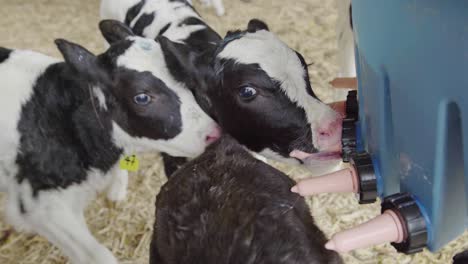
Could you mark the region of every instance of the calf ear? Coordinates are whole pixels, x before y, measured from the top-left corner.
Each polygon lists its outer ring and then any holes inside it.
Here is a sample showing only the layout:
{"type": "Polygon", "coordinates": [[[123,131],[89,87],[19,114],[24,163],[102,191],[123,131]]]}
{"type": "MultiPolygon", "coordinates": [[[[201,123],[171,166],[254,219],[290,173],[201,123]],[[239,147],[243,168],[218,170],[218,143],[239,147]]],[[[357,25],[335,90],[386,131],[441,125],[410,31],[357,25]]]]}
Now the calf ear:
{"type": "Polygon", "coordinates": [[[104,81],[105,76],[103,72],[100,68],[96,56],[78,44],[72,43],[63,39],[56,39],[55,43],[62,54],[66,63],[82,77],[85,77],[89,80],[96,81],[104,81]]]}
{"type": "Polygon", "coordinates": [[[164,55],[166,63],[171,73],[177,81],[186,83],[188,87],[194,95],[198,103],[204,111],[211,115],[211,102],[208,96],[208,90],[210,87],[214,78],[214,71],[210,68],[210,62],[211,54],[200,54],[192,50],[186,45],[181,43],[173,42],[165,37],[160,35],[157,40],[160,45],[164,55]]]}
{"type": "Polygon", "coordinates": [[[196,52],[192,51],[187,45],[180,43],[174,42],[163,36],[159,36],[156,40],[160,45],[163,52],[166,64],[171,71],[171,73],[177,80],[190,83],[196,81],[197,73],[196,59],[197,55],[196,52]]]}
{"type": "Polygon", "coordinates": [[[260,30],[265,30],[269,31],[269,29],[268,25],[264,22],[258,19],[253,19],[249,21],[247,29],[248,32],[253,33],[260,30]]]}
{"type": "Polygon", "coordinates": [[[128,26],[121,22],[116,20],[102,20],[99,24],[99,28],[103,36],[109,44],[111,44],[115,42],[120,41],[130,36],[136,36],[133,32],[128,26]]]}

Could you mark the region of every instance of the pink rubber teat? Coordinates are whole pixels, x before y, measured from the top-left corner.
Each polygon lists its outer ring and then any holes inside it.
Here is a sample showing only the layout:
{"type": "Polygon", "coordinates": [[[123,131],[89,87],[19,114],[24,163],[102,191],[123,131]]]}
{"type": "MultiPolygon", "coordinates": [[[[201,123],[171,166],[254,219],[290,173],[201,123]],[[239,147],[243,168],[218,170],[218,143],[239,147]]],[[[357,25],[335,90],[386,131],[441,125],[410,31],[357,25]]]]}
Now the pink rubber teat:
{"type": "Polygon", "coordinates": [[[322,193],[354,192],[357,193],[359,188],[359,183],[356,171],[354,167],[350,167],[342,170],[337,171],[332,173],[326,174],[322,176],[309,178],[298,182],[295,186],[291,188],[291,191],[297,193],[302,196],[304,196],[322,193]]]}
{"type": "Polygon", "coordinates": [[[391,210],[386,210],[383,214],[373,219],[354,228],[335,234],[325,246],[327,249],[336,251],[341,253],[345,253],[356,249],[363,248],[387,242],[394,242],[398,243],[403,242],[406,238],[405,229],[397,214],[391,210]]]}

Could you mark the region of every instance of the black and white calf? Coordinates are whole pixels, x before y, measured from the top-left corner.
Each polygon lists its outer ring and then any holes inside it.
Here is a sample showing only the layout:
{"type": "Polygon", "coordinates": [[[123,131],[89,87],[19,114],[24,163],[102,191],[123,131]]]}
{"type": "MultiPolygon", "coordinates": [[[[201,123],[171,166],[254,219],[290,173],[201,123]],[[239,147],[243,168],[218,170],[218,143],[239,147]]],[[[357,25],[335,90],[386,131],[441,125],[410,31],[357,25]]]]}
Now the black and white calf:
{"type": "Polygon", "coordinates": [[[224,136],[205,151],[201,156],[191,161],[171,176],[158,195],[156,205],[156,219],[153,238],[150,250],[150,264],[157,264],[251,264],[255,263],[302,264],[333,264],[342,263],[338,253],[324,249],[326,238],[316,225],[303,198],[289,191],[295,183],[285,174],[251,156],[245,149],[229,136],[224,136]]]}
{"type": "Polygon", "coordinates": [[[61,249],[76,264],[110,264],[118,263],[109,250],[99,244],[87,228],[83,213],[86,206],[95,196],[97,192],[107,190],[108,197],[113,200],[122,199],[126,192],[127,174],[119,169],[118,162],[122,154],[131,154],[135,151],[152,150],[164,151],[175,156],[194,157],[202,153],[207,145],[219,136],[217,126],[199,107],[190,91],[169,74],[162,50],[159,44],[153,40],[132,36],[130,30],[118,23],[107,21],[100,24],[102,34],[113,44],[104,54],[96,56],[80,46],[63,40],[57,40],[56,44],[65,58],[65,62],[34,52],[0,48],[0,77],[2,81],[0,103],[0,150],[0,190],[7,192],[6,211],[7,221],[18,229],[37,233],[45,237],[61,249]]]}
{"type": "Polygon", "coordinates": [[[198,102],[202,108],[219,122],[222,128],[251,150],[274,159],[298,163],[297,159],[306,160],[309,165],[322,164],[324,160],[338,159],[341,136],[341,116],[319,100],[312,90],[309,80],[307,66],[302,55],[290,48],[269,30],[266,24],[258,20],[249,21],[248,30],[230,33],[224,40],[218,39],[217,34],[203,22],[190,5],[186,1],[156,0],[148,0],[134,1],[130,3],[126,0],[113,1],[113,7],[108,0],[103,0],[101,7],[101,15],[124,21],[145,37],[159,39],[167,60],[171,62],[168,66],[172,75],[192,89],[198,102]],[[193,24],[184,24],[179,21],[193,21],[193,24]],[[146,21],[145,17],[151,17],[146,24],[140,21],[146,21]],[[192,34],[181,34],[189,31],[192,34]]]}
{"type": "Polygon", "coordinates": [[[166,53],[166,58],[172,62],[171,73],[175,75],[179,72],[187,73],[186,76],[196,76],[198,87],[195,91],[197,100],[203,108],[212,114],[223,129],[241,143],[253,151],[277,160],[296,163],[299,159],[312,166],[321,164],[325,161],[339,159],[341,132],[341,115],[319,100],[314,93],[310,84],[307,65],[301,54],[290,48],[268,29],[267,24],[255,19],[249,22],[247,31],[230,32],[218,46],[208,65],[204,56],[194,59],[197,55],[185,46],[165,39],[159,40],[166,53]]]}
{"type": "MultiPolygon", "coordinates": [[[[218,43],[222,40],[220,36],[204,22],[189,2],[184,0],[177,1],[171,0],[102,0],[101,5],[101,18],[117,20],[125,24],[132,29],[135,34],[152,39],[156,39],[164,36],[175,42],[183,43],[190,50],[200,56],[210,59],[212,54],[216,48],[218,43]]],[[[195,78],[188,78],[182,68],[176,67],[177,63],[168,58],[168,66],[176,80],[182,82],[197,95],[201,94],[195,91],[199,88],[196,82],[192,80],[195,78]]],[[[170,175],[179,167],[186,162],[186,159],[171,156],[166,153],[162,153],[166,175],[170,175]]],[[[204,107],[204,103],[203,98],[196,98],[199,103],[207,113],[212,113],[204,107]]]]}
{"type": "MultiPolygon", "coordinates": [[[[136,35],[154,39],[160,36],[164,36],[173,41],[183,43],[189,46],[193,51],[200,52],[204,52],[210,49],[214,49],[216,45],[222,38],[202,20],[200,16],[188,1],[182,0],[102,0],[101,5],[101,19],[110,19],[117,20],[124,23],[131,28],[136,35]]],[[[208,2],[211,0],[204,0],[208,2]]]]}

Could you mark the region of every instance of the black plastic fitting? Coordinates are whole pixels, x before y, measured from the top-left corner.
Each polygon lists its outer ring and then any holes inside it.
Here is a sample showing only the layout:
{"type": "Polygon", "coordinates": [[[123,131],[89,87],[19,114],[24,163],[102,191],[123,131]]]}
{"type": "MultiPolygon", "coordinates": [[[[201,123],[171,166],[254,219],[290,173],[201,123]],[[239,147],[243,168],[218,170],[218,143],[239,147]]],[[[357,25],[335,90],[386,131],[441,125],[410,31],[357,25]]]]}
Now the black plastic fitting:
{"type": "Polygon", "coordinates": [[[353,90],[348,92],[346,103],[346,119],[357,121],[359,118],[359,107],[357,97],[357,91],[353,90]]]}
{"type": "Polygon", "coordinates": [[[349,162],[352,155],[356,153],[357,149],[357,143],[356,132],[355,121],[345,119],[343,122],[342,127],[342,158],[343,162],[349,162]]]}
{"type": "Polygon", "coordinates": [[[397,214],[404,226],[406,239],[400,243],[391,243],[397,250],[399,252],[407,254],[411,254],[419,252],[426,246],[428,237],[426,221],[421,211],[414,198],[409,193],[398,193],[393,195],[386,197],[382,203],[382,213],[387,210],[392,210],[397,214]]]}
{"type": "Polygon", "coordinates": [[[350,161],[352,165],[356,170],[358,178],[359,184],[358,196],[360,204],[365,204],[374,203],[376,200],[378,195],[377,188],[377,178],[375,172],[373,163],[371,157],[368,153],[364,152],[364,153],[355,154],[351,156],[350,161]]]}
{"type": "Polygon", "coordinates": [[[342,156],[343,162],[349,162],[350,156],[356,153],[356,148],[357,144],[355,123],[359,117],[359,108],[357,98],[357,91],[349,91],[347,96],[346,105],[346,116],[343,121],[342,128],[342,156]]]}

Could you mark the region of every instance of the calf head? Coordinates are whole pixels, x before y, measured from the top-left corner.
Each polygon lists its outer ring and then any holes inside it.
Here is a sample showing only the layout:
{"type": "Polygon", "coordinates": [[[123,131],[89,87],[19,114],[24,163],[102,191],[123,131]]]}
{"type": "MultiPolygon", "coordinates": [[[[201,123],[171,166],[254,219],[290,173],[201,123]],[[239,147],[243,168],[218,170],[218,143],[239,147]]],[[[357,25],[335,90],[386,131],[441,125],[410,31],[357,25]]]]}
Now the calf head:
{"type": "Polygon", "coordinates": [[[194,157],[202,153],[207,145],[219,137],[220,132],[215,122],[199,107],[190,91],[182,84],[174,80],[169,73],[160,45],[153,40],[134,36],[131,30],[122,23],[110,20],[100,22],[100,30],[110,45],[109,49],[97,57],[80,46],[61,40],[56,42],[67,63],[82,78],[89,82],[93,92],[99,103],[96,107],[111,113],[113,124],[113,135],[117,144],[123,147],[138,151],[153,150],[163,151],[173,156],[194,157]]]}
{"type": "Polygon", "coordinates": [[[193,81],[198,82],[200,88],[194,91],[198,100],[204,109],[212,114],[224,130],[250,149],[275,159],[287,161],[309,158],[324,160],[339,158],[341,131],[341,116],[317,98],[312,89],[309,79],[307,64],[301,54],[290,48],[269,30],[266,24],[258,20],[251,20],[246,31],[229,32],[213,56],[198,58],[188,51],[183,52],[184,46],[167,41],[161,42],[164,50],[174,49],[173,55],[181,60],[180,67],[185,68],[188,76],[190,72],[197,72],[191,76],[200,76],[193,81]],[[203,68],[203,65],[209,65],[209,69],[203,68]]]}

